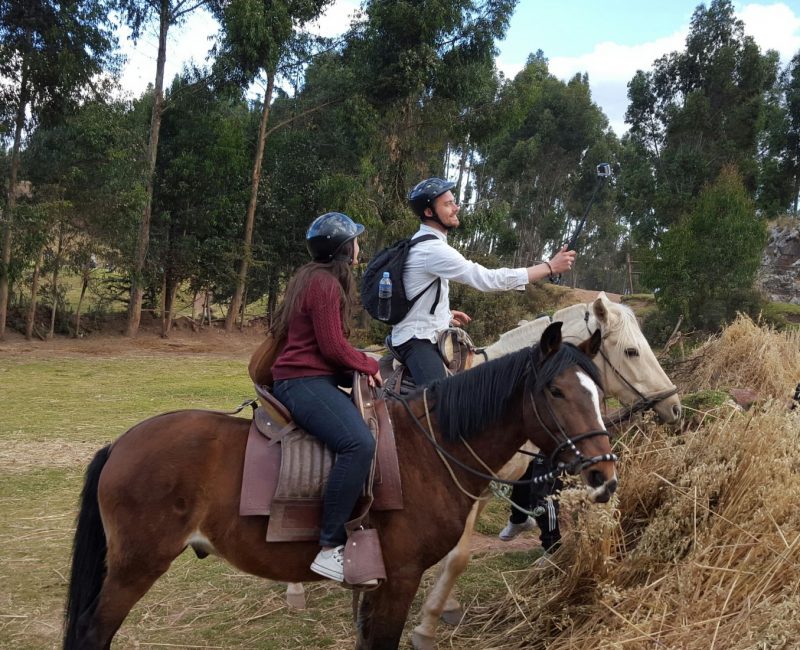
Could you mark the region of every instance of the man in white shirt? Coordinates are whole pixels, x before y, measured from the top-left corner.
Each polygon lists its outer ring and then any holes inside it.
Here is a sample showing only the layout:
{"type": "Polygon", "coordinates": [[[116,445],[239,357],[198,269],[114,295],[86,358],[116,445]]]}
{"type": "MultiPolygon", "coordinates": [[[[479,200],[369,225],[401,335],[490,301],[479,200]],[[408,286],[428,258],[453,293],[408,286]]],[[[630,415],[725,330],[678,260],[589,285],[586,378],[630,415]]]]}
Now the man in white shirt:
{"type": "Polygon", "coordinates": [[[456,184],[439,178],[429,178],[416,185],[408,195],[409,205],[421,220],[420,229],[412,238],[435,234],[435,239],[419,243],[410,249],[404,271],[403,281],[407,297],[414,298],[424,292],[416,301],[404,319],[392,328],[391,343],[419,387],[446,376],[443,363],[436,347],[437,334],[454,323],[459,326],[467,325],[472,318],[463,312],[449,309],[449,281],[461,282],[481,291],[500,291],[513,289],[535,281],[568,271],[573,265],[576,253],[563,247],[549,262],[544,262],[525,268],[488,269],[465,258],[447,243],[447,233],[459,225],[459,208],[451,191],[456,184]]]}

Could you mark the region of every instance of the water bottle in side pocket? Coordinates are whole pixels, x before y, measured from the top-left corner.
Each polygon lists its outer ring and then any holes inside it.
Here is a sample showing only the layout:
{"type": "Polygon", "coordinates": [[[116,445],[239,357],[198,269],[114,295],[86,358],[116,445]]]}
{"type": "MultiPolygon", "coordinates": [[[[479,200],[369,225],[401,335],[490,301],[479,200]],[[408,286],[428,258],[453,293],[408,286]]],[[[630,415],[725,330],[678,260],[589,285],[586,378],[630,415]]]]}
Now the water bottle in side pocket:
{"type": "Polygon", "coordinates": [[[392,282],[388,271],[384,271],[383,276],[379,282],[378,291],[379,295],[378,306],[378,319],[387,322],[391,316],[392,282]]]}

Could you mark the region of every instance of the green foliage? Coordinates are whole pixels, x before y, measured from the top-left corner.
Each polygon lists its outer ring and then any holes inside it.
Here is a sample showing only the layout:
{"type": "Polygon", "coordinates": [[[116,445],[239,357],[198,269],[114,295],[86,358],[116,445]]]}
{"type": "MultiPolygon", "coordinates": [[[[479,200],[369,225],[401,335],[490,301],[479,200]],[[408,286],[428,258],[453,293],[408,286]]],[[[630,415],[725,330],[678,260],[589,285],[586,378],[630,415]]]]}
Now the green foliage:
{"type": "Polygon", "coordinates": [[[800,305],[783,303],[768,302],[763,307],[762,313],[764,320],[779,330],[796,328],[800,330],[800,305]]]}
{"type": "Polygon", "coordinates": [[[233,279],[233,243],[240,233],[249,194],[252,159],[252,140],[257,127],[257,113],[249,111],[247,104],[241,99],[217,92],[211,87],[204,70],[185,70],[181,76],[175,78],[166,96],[169,107],[162,121],[154,198],[149,266],[159,282],[165,272],[170,286],[188,279],[194,288],[211,288],[221,296],[229,295],[233,279]]]}
{"type": "Polygon", "coordinates": [[[737,310],[752,312],[757,306],[757,299],[752,289],[766,238],[765,223],[756,218],[754,206],[745,189],[739,174],[731,168],[725,168],[715,183],[707,187],[700,195],[694,209],[665,235],[656,260],[645,270],[644,281],[655,288],[658,303],[664,310],[667,317],[683,314],[687,324],[706,329],[714,329],[733,317],[737,310]]]}
{"type": "MultiPolygon", "coordinates": [[[[476,190],[482,204],[505,206],[505,228],[516,234],[515,261],[526,265],[554,251],[567,240],[582,215],[594,189],[598,161],[615,162],[616,138],[607,137],[608,120],[592,101],[587,76],[577,75],[565,84],[549,73],[546,59],[540,51],[514,79],[503,87],[491,114],[495,132],[487,132],[483,153],[485,160],[481,168],[481,185],[476,190]]],[[[617,236],[613,231],[610,206],[613,193],[607,188],[597,199],[592,217],[581,241],[581,253],[591,254],[596,264],[616,247],[617,236]]],[[[488,244],[503,243],[506,248],[503,229],[490,230],[488,244]]],[[[616,260],[606,266],[617,266],[616,260]]]]}
{"type": "Polygon", "coordinates": [[[699,5],[693,16],[685,50],[660,57],[649,72],[639,72],[629,84],[629,105],[625,120],[631,125],[627,163],[633,167],[624,172],[627,192],[625,210],[630,217],[633,232],[640,244],[651,245],[684,214],[690,211],[703,187],[717,177],[724,165],[735,165],[747,190],[753,194],[758,184],[758,145],[767,110],[766,98],[777,80],[777,58],[774,52],[762,54],[752,38],[744,33],[744,24],[735,15],[731,0],[714,0],[708,5],[699,5]]]}
{"type": "MultiPolygon", "coordinates": [[[[24,109],[15,115],[11,120],[23,119],[28,127],[28,115],[32,124],[55,125],[79,104],[96,76],[107,70],[113,73],[119,61],[111,52],[116,43],[108,15],[109,4],[100,0],[69,0],[61,2],[50,0],[4,0],[0,5],[0,97],[5,101],[0,103],[15,110],[21,105],[24,109]]],[[[7,118],[6,127],[0,133],[11,133],[7,118]]]]}

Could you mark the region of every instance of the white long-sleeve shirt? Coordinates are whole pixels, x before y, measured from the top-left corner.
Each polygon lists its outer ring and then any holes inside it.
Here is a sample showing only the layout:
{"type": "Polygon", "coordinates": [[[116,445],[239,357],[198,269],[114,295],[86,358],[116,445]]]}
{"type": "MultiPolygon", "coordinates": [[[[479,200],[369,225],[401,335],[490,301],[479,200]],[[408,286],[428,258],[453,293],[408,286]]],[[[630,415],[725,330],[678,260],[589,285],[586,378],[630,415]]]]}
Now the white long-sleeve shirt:
{"type": "Polygon", "coordinates": [[[434,313],[429,313],[436,296],[436,283],[432,286],[418,299],[404,319],[392,328],[392,344],[396,346],[414,338],[435,342],[439,332],[449,327],[451,318],[449,299],[449,280],[462,283],[484,292],[509,290],[528,284],[527,268],[511,269],[507,268],[489,269],[470,261],[449,245],[445,234],[423,223],[413,238],[433,233],[438,238],[422,242],[411,248],[406,261],[403,279],[406,296],[412,299],[437,279],[441,279],[440,297],[434,313]]]}

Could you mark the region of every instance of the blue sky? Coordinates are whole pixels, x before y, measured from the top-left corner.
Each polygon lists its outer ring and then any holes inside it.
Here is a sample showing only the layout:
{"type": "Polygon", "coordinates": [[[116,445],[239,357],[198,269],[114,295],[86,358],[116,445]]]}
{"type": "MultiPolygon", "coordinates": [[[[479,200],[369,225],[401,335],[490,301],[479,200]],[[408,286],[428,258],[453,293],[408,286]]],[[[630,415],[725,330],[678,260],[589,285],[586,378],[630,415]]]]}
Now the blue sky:
{"type": "MultiPolygon", "coordinates": [[[[649,70],[654,60],[663,54],[683,48],[691,17],[699,2],[695,0],[519,0],[506,37],[499,45],[498,68],[511,78],[521,69],[530,53],[541,49],[550,62],[550,72],[565,81],[579,71],[588,73],[594,101],[603,109],[616,133],[621,134],[625,131],[624,114],[627,104],[627,83],[638,69],[649,70]]],[[[770,48],[778,50],[784,63],[800,50],[800,0],[759,0],[733,2],[738,15],[745,22],[746,30],[764,50],[770,48]]],[[[171,79],[188,59],[203,62],[216,27],[207,14],[198,12],[183,26],[172,30],[168,45],[166,79],[171,79]]],[[[137,95],[154,79],[157,37],[149,31],[134,48],[121,30],[120,37],[129,60],[122,77],[123,87],[137,95]]],[[[359,4],[358,0],[336,0],[315,27],[316,32],[331,36],[343,33],[359,4]]]]}

